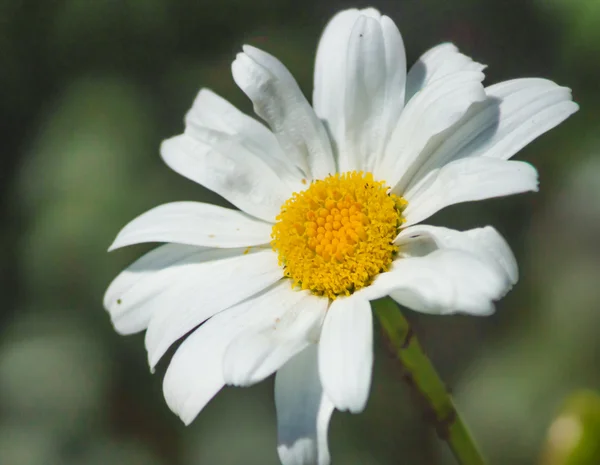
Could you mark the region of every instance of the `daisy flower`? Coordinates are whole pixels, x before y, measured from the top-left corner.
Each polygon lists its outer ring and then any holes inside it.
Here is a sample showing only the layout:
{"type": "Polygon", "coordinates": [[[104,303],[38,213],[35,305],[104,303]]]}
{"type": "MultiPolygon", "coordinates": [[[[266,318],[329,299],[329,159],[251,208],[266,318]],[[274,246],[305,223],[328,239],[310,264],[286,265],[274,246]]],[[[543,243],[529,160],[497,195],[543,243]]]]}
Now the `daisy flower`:
{"type": "Polygon", "coordinates": [[[388,295],[404,307],[431,314],[491,315],[496,302],[518,281],[517,263],[508,245],[492,226],[462,231],[419,224],[448,205],[537,190],[537,171],[529,164],[509,159],[524,146],[577,111],[569,90],[543,78],[517,79],[483,87],[483,66],[460,53],[455,46],[446,42],[426,52],[407,73],[403,40],[393,21],[373,9],[340,11],[327,25],[317,48],[312,107],[285,66],[270,54],[247,45],[232,63],[233,79],[253,103],[254,111],[266,125],[243,113],[207,88],[201,90],[185,118],[185,132],[163,142],[160,155],[171,169],[221,195],[238,210],[193,201],[163,204],[139,216],[121,230],[110,249],[146,242],[165,243],[130,265],[109,285],[104,303],[119,334],[146,331],[145,344],[152,370],[171,345],[185,336],[169,364],[164,380],[164,394],[169,407],[188,425],[224,385],[249,386],[274,374],[280,460],[285,464],[328,464],[327,428],[333,409],[358,413],[365,408],[370,388],[373,357],[373,326],[370,302],[388,295]]]}

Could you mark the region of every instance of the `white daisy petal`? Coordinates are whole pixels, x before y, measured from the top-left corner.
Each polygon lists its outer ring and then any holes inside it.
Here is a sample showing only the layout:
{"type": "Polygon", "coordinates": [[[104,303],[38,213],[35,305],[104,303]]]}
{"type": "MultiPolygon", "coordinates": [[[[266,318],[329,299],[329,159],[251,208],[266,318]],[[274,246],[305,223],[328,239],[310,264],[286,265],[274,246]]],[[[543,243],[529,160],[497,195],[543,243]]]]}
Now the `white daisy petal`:
{"type": "Polygon", "coordinates": [[[338,410],[348,410],[353,413],[361,412],[365,408],[371,383],[373,356],[373,338],[372,313],[369,301],[363,298],[353,296],[348,298],[340,297],[331,304],[324,322],[319,347],[319,370],[322,383],[326,393],[338,410]]]}
{"type": "Polygon", "coordinates": [[[285,161],[284,155],[281,150],[276,138],[271,131],[258,121],[242,112],[226,100],[209,89],[203,88],[199,92],[195,99],[191,108],[185,116],[186,130],[192,137],[196,136],[196,129],[208,128],[231,135],[239,136],[247,141],[248,145],[258,148],[257,152],[265,153],[273,158],[285,161]]]}
{"type": "Polygon", "coordinates": [[[485,226],[487,227],[472,229],[464,232],[483,247],[505,271],[510,284],[515,285],[519,278],[519,273],[517,261],[510,247],[504,238],[491,226],[485,226]]]}
{"type": "Polygon", "coordinates": [[[356,9],[349,9],[336,14],[329,22],[324,30],[318,45],[315,63],[313,98],[314,112],[322,119],[332,139],[332,143],[337,148],[343,138],[344,122],[344,114],[343,110],[345,100],[347,48],[353,25],[361,13],[356,9]]]}
{"type": "Polygon", "coordinates": [[[150,242],[167,242],[210,247],[231,248],[260,245],[270,242],[271,225],[255,219],[239,211],[199,202],[175,202],[156,207],[142,214],[126,225],[119,233],[109,250],[115,249],[134,244],[150,242]]]}
{"type": "MultiPolygon", "coordinates": [[[[340,167],[341,171],[352,170],[368,170],[380,151],[386,135],[381,124],[381,119],[385,103],[386,75],[385,48],[382,29],[379,21],[360,14],[354,25],[348,41],[346,78],[346,92],[343,110],[345,114],[345,138],[340,143],[339,150],[346,158],[349,165],[340,167]]],[[[345,158],[341,156],[340,161],[345,158]]]]}
{"type": "Polygon", "coordinates": [[[282,162],[269,156],[266,152],[258,152],[261,147],[252,147],[248,141],[237,135],[232,135],[202,126],[195,127],[191,131],[188,125],[185,134],[191,137],[195,140],[210,147],[215,151],[228,155],[229,154],[235,153],[235,162],[243,157],[245,162],[251,162],[255,163],[259,166],[264,166],[273,173],[286,188],[288,195],[298,190],[302,190],[302,186],[306,181],[301,171],[288,160],[282,162]]]}
{"type": "MultiPolygon", "coordinates": [[[[105,295],[104,304],[109,312],[118,331],[125,333],[137,332],[146,328],[150,319],[167,306],[167,312],[177,313],[178,308],[172,304],[178,299],[186,297],[197,300],[196,289],[202,290],[202,282],[198,282],[212,266],[218,269],[229,266],[233,267],[240,261],[246,262],[244,253],[245,249],[215,249],[175,244],[166,244],[150,252],[131,265],[112,282],[105,295]]],[[[264,257],[269,250],[262,250],[259,256],[261,261],[266,261],[264,257]]],[[[249,260],[254,261],[254,256],[249,260]]]]}
{"type": "Polygon", "coordinates": [[[402,37],[392,20],[372,9],[362,10],[347,10],[335,16],[325,30],[319,45],[315,68],[315,86],[313,100],[316,113],[325,121],[338,152],[338,170],[371,170],[403,108],[404,100],[404,84],[406,76],[406,61],[402,37]]]}
{"type": "Polygon", "coordinates": [[[438,249],[447,248],[463,250],[471,253],[490,264],[498,266],[498,271],[504,273],[506,280],[505,286],[506,292],[518,281],[518,269],[516,260],[510,248],[504,239],[494,228],[490,226],[468,230],[464,232],[442,227],[423,225],[415,225],[402,230],[394,242],[400,249],[400,254],[404,257],[417,257],[426,255],[438,249]]]}
{"type": "Polygon", "coordinates": [[[391,270],[378,276],[370,287],[357,292],[356,295],[372,300],[389,295],[400,304],[417,311],[430,314],[466,313],[476,315],[488,315],[494,312],[493,302],[505,294],[507,281],[505,273],[501,270],[496,262],[491,262],[468,251],[457,249],[440,249],[422,257],[401,258],[395,261],[391,270]]]}
{"type": "Polygon", "coordinates": [[[317,355],[317,344],[312,344],[285,364],[277,373],[275,379],[275,401],[277,413],[278,435],[278,451],[280,459],[283,465],[329,465],[330,459],[327,437],[329,421],[335,407],[323,391],[319,377],[317,355]]]}
{"type": "Polygon", "coordinates": [[[219,391],[225,384],[222,372],[222,362],[223,354],[229,342],[234,339],[240,330],[230,322],[246,309],[239,306],[224,311],[211,318],[184,340],[175,353],[167,369],[163,382],[163,392],[169,408],[180,417],[185,424],[189,425],[206,405],[219,391]]]}
{"type": "Polygon", "coordinates": [[[163,293],[149,301],[146,305],[155,307],[154,314],[148,326],[145,341],[149,364],[152,369],[172,343],[215,314],[256,294],[281,278],[282,274],[277,262],[277,255],[271,250],[259,250],[240,255],[226,254],[229,249],[213,249],[206,253],[214,256],[212,260],[190,265],[177,282],[173,282],[163,293]]]}
{"type": "Polygon", "coordinates": [[[493,158],[508,159],[536,138],[556,126],[578,110],[578,105],[572,101],[571,90],[565,87],[561,87],[550,81],[539,79],[518,79],[511,81],[504,82],[486,88],[487,96],[500,102],[497,115],[491,115],[486,119],[480,119],[481,131],[471,144],[465,147],[465,156],[484,156],[493,158]]]}
{"type": "Polygon", "coordinates": [[[252,101],[256,113],[268,123],[277,138],[282,149],[310,179],[322,178],[336,171],[327,132],[302,93],[293,77],[281,62],[269,54],[250,46],[243,46],[244,53],[239,53],[232,65],[233,79],[252,101]]]}
{"type": "Polygon", "coordinates": [[[404,195],[409,204],[404,212],[406,220],[405,226],[413,225],[427,218],[447,206],[459,203],[509,195],[538,190],[538,183],[537,170],[525,162],[500,160],[484,157],[455,160],[436,171],[432,177],[427,179],[427,184],[418,184],[404,195]]]}
{"type": "Polygon", "coordinates": [[[289,288],[289,295],[271,310],[266,310],[271,314],[271,318],[263,318],[261,324],[257,323],[240,335],[228,346],[224,359],[224,377],[227,383],[239,386],[248,386],[260,381],[270,375],[282,366],[292,357],[304,349],[310,344],[318,341],[321,326],[327,310],[328,300],[313,295],[308,291],[294,291],[289,288]]]}
{"type": "Polygon", "coordinates": [[[443,139],[446,131],[459,121],[473,104],[483,101],[486,97],[481,81],[484,75],[477,70],[453,75],[445,79],[434,81],[410,100],[401,115],[386,147],[383,157],[375,167],[374,174],[378,179],[384,179],[393,188],[393,192],[401,195],[413,176],[443,139]]]}
{"type": "Polygon", "coordinates": [[[288,199],[293,191],[263,161],[251,155],[234,144],[224,139],[218,144],[210,145],[183,134],[164,141],[161,146],[161,154],[165,162],[171,169],[217,193],[246,213],[266,221],[274,222],[282,204],[288,199]]]}
{"type": "Polygon", "coordinates": [[[411,68],[408,73],[406,80],[406,100],[407,102],[418,92],[432,82],[441,78],[447,78],[460,72],[482,71],[486,66],[476,62],[467,56],[459,52],[457,47],[450,43],[443,43],[434,47],[423,54],[411,68]]]}
{"type": "Polygon", "coordinates": [[[474,105],[433,152],[408,184],[406,190],[411,190],[416,183],[427,183],[426,178],[435,176],[435,170],[449,162],[461,158],[483,156],[493,158],[508,159],[537,137],[563,121],[578,109],[578,105],[571,101],[571,91],[545,79],[528,78],[503,82],[486,88],[487,99],[482,103],[474,105]]]}
{"type": "Polygon", "coordinates": [[[206,251],[204,248],[177,244],[166,244],[155,249],[140,258],[124,270],[111,282],[104,296],[104,306],[109,313],[116,331],[120,334],[131,334],[145,330],[155,310],[154,307],[146,305],[148,299],[160,294],[179,278],[180,273],[185,273],[185,269],[176,266],[185,263],[199,261],[206,251]]]}
{"type": "Polygon", "coordinates": [[[164,395],[168,406],[188,425],[212,398],[225,384],[223,373],[223,357],[227,346],[249,327],[266,318],[265,311],[276,307],[289,298],[289,283],[282,280],[266,289],[262,292],[216,315],[203,324],[184,340],[173,357],[166,372],[163,384],[164,395]]]}
{"type": "Polygon", "coordinates": [[[402,37],[395,23],[388,16],[381,16],[381,25],[385,47],[386,75],[385,103],[381,120],[381,123],[385,130],[381,131],[385,139],[384,143],[386,142],[395,126],[404,107],[405,92],[407,75],[406,66],[406,56],[402,37]]]}
{"type": "Polygon", "coordinates": [[[268,165],[279,177],[292,184],[297,184],[301,182],[302,176],[300,170],[296,169],[282,150],[274,134],[262,124],[253,118],[245,114],[224,99],[208,89],[202,89],[198,94],[191,108],[185,116],[186,127],[185,133],[202,142],[211,144],[216,140],[222,139],[229,140],[231,144],[238,144],[243,150],[248,151],[268,165]],[[215,132],[222,137],[216,137],[215,132]]]}
{"type": "Polygon", "coordinates": [[[361,14],[355,22],[348,42],[345,105],[345,140],[340,143],[340,151],[346,154],[349,170],[372,170],[402,110],[404,97],[404,82],[406,74],[404,49],[400,33],[389,18],[383,17],[379,20],[361,14]]]}

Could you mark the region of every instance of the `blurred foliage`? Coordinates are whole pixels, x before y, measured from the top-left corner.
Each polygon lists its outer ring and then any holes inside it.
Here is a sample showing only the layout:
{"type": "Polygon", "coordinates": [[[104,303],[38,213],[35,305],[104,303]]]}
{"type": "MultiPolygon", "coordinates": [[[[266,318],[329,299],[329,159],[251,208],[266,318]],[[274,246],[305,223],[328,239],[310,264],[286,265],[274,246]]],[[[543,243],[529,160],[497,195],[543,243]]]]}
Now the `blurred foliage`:
{"type": "Polygon", "coordinates": [[[557,50],[564,56],[561,58],[580,72],[587,73],[579,76],[594,79],[595,66],[594,62],[597,55],[597,45],[600,38],[600,31],[598,27],[600,20],[600,3],[594,0],[538,0],[539,6],[550,14],[555,16],[557,22],[561,23],[562,28],[561,35],[561,44],[557,50]]]}
{"type": "Polygon", "coordinates": [[[542,465],[592,465],[600,463],[600,421],[600,395],[591,391],[578,391],[568,398],[559,415],[549,428],[546,445],[542,458],[542,465]]]}
{"type": "MultiPolygon", "coordinates": [[[[277,55],[290,69],[307,95],[311,96],[312,62],[320,31],[333,12],[351,5],[341,0],[318,2],[224,0],[220,2],[173,0],[0,0],[0,116],[3,133],[0,163],[0,289],[4,300],[0,317],[0,464],[17,465],[173,464],[277,464],[272,379],[248,389],[225,388],[188,429],[168,410],[162,397],[161,380],[166,362],[153,377],[147,372],[142,335],[124,338],[115,335],[101,304],[104,289],[121,268],[148,248],[137,247],[107,255],[106,250],[119,228],[136,215],[160,203],[188,199],[225,204],[218,196],[167,170],[158,156],[159,141],[181,131],[183,116],[201,86],[210,87],[249,113],[252,107],[230,78],[230,62],[243,43],[253,44],[277,55]]],[[[571,87],[583,111],[522,151],[519,156],[540,168],[541,193],[453,207],[432,220],[460,229],[493,223],[513,246],[521,267],[521,282],[498,306],[497,315],[486,319],[408,314],[424,346],[450,387],[491,464],[587,465],[584,449],[556,450],[565,418],[578,418],[584,429],[578,443],[600,444],[597,396],[574,393],[583,388],[600,391],[600,344],[596,334],[600,321],[600,203],[600,139],[597,134],[600,10],[597,0],[457,0],[378,0],[371,3],[396,20],[405,38],[409,63],[430,46],[448,39],[468,54],[489,65],[488,82],[535,74],[571,87]]],[[[390,358],[378,340],[372,395],[364,415],[334,414],[329,439],[335,464],[449,464],[454,462],[420,413],[390,358]]]]}

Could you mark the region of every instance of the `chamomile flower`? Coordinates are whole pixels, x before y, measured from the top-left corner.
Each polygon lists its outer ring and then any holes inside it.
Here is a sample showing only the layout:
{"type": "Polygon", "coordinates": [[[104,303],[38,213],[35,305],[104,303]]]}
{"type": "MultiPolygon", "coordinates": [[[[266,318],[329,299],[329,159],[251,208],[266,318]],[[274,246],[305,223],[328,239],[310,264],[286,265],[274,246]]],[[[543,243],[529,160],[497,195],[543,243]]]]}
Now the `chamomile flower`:
{"type": "Polygon", "coordinates": [[[335,16],[325,29],[317,50],[312,107],[283,63],[257,48],[245,45],[232,64],[233,79],[253,103],[255,112],[267,125],[244,114],[210,90],[202,89],[185,118],[185,132],[163,142],[160,154],[171,169],[221,195],[240,210],[196,202],[175,202],[156,207],[133,220],[118,235],[110,249],[146,242],[166,243],[136,261],[116,278],[107,291],[104,303],[119,334],[146,331],[145,343],[152,370],[173,343],[187,335],[170,362],[164,380],[164,394],[169,407],[188,425],[224,385],[249,386],[274,373],[280,459],[286,465],[329,463],[327,428],[333,409],[362,412],[369,396],[373,355],[372,301],[388,295],[404,306],[423,313],[487,315],[518,279],[516,260],[503,238],[491,226],[463,231],[419,224],[448,205],[537,190],[537,171],[529,164],[509,159],[524,146],[577,111],[569,90],[543,78],[518,79],[483,87],[483,66],[460,53],[454,45],[446,43],[427,51],[407,73],[403,41],[394,21],[372,9],[343,11],[335,16]]]}

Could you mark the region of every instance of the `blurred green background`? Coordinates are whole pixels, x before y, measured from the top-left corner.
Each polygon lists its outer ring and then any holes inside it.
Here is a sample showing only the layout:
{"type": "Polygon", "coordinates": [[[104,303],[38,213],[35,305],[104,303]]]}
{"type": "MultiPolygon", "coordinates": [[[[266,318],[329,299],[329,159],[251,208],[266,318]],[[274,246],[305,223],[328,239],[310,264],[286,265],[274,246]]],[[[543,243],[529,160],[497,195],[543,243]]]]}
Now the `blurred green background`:
{"type": "MultiPolygon", "coordinates": [[[[171,172],[158,158],[160,140],[183,131],[182,118],[200,87],[209,87],[250,113],[252,107],[231,79],[229,65],[243,43],[250,43],[277,55],[291,70],[309,97],[311,93],[314,52],[323,26],[335,11],[352,6],[375,6],[395,20],[403,34],[410,64],[429,47],[449,39],[478,61],[488,64],[487,83],[524,76],[547,77],[571,88],[582,111],[522,151],[517,157],[531,162],[540,170],[541,193],[448,208],[433,218],[433,222],[464,229],[492,223],[505,235],[518,257],[522,279],[490,318],[425,316],[407,312],[423,344],[452,391],[477,440],[492,464],[586,465],[599,463],[600,411],[594,392],[600,390],[600,135],[599,131],[600,7],[599,0],[383,0],[357,4],[339,1],[247,0],[194,1],[149,0],[0,0],[0,225],[0,465],[212,465],[277,463],[272,378],[250,389],[224,389],[190,427],[185,427],[168,409],[162,397],[162,378],[169,356],[152,376],[147,368],[142,335],[118,337],[102,307],[103,292],[114,275],[148,248],[140,246],[108,254],[106,249],[122,225],[148,208],[174,200],[221,201],[216,195],[171,172]],[[569,448],[584,443],[578,455],[569,448]]],[[[452,464],[452,458],[435,436],[398,373],[396,365],[378,339],[374,380],[367,411],[361,415],[333,414],[330,443],[334,464],[452,464]]]]}

